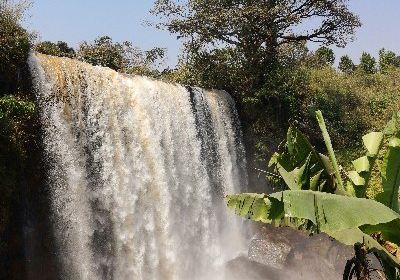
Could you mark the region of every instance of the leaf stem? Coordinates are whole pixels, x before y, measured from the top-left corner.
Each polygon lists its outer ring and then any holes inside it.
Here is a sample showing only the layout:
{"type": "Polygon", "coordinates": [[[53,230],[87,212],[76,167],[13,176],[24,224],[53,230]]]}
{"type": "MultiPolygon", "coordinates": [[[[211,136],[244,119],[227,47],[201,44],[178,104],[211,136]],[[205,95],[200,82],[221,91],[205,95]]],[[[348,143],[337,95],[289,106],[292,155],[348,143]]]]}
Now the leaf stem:
{"type": "Polygon", "coordinates": [[[334,167],[334,172],[337,182],[338,186],[341,191],[345,191],[345,190],[340,172],[339,168],[334,151],[332,145],[330,137],[328,132],[326,126],[322,113],[319,109],[317,112],[316,110],[316,117],[319,124],[320,129],[321,129],[325,144],[327,148],[329,157],[332,163],[333,169],[334,167]]]}

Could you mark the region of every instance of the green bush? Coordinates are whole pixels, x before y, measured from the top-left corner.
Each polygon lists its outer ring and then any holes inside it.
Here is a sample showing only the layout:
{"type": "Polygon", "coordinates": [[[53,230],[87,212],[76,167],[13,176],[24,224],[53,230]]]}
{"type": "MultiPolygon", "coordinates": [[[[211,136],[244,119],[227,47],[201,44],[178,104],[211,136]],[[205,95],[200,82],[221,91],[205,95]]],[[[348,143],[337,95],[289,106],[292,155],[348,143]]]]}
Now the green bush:
{"type": "Polygon", "coordinates": [[[77,58],[93,65],[97,65],[110,68],[117,71],[132,74],[136,74],[153,76],[157,76],[158,72],[154,67],[158,62],[164,58],[165,54],[165,50],[161,48],[155,48],[145,51],[142,50],[136,47],[130,42],[126,41],[121,43],[117,42],[113,42],[112,38],[105,35],[94,40],[94,43],[84,42],[79,46],[77,53],[77,58]]]}
{"type": "MultiPolygon", "coordinates": [[[[9,236],[16,231],[16,221],[12,219],[16,217],[16,206],[20,202],[22,192],[26,193],[28,190],[22,187],[24,180],[28,180],[24,176],[28,171],[23,170],[25,163],[29,155],[28,151],[32,154],[34,149],[33,145],[36,131],[35,126],[36,118],[35,105],[30,101],[23,100],[13,95],[6,95],[0,98],[0,187],[1,191],[0,200],[0,259],[3,263],[5,256],[9,256],[18,253],[14,251],[21,249],[10,244],[10,240],[19,240],[20,236],[9,236]]],[[[5,266],[0,268],[0,279],[6,271],[11,268],[5,266]]]]}
{"type": "Polygon", "coordinates": [[[26,6],[15,5],[15,6],[4,4],[0,6],[0,95],[9,92],[13,92],[18,91],[22,82],[23,73],[26,69],[26,62],[32,43],[33,35],[23,28],[20,23],[21,23],[26,6]]]}
{"type": "Polygon", "coordinates": [[[35,51],[36,51],[43,54],[55,56],[64,57],[74,58],[76,54],[74,49],[68,46],[69,45],[65,42],[59,41],[55,43],[49,41],[45,41],[40,43],[35,46],[35,51]]]}

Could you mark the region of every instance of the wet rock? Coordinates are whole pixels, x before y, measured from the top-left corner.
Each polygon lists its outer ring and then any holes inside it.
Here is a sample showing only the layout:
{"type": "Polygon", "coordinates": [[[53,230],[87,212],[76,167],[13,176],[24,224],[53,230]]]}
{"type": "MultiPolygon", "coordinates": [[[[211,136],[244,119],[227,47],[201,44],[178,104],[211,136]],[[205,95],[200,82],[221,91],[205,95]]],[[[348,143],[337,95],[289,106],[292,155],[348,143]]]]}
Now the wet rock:
{"type": "Polygon", "coordinates": [[[228,280],[274,280],[285,279],[283,276],[283,271],[274,268],[251,260],[246,256],[242,255],[232,260],[226,264],[225,275],[225,279],[228,280]]]}
{"type": "Polygon", "coordinates": [[[259,230],[259,231],[251,241],[249,249],[249,260],[270,267],[279,271],[280,279],[320,279],[331,280],[342,279],[343,272],[347,261],[353,257],[353,248],[350,246],[345,246],[326,235],[322,234],[311,236],[303,232],[289,228],[276,228],[268,225],[259,230]]]}
{"type": "MultiPolygon", "coordinates": [[[[269,225],[260,228],[251,241],[248,253],[248,258],[242,256],[234,260],[229,263],[229,272],[241,276],[238,278],[226,278],[232,280],[240,279],[259,280],[265,279],[308,280],[320,279],[329,280],[339,280],[343,279],[343,274],[347,261],[354,257],[354,248],[351,246],[347,246],[331,238],[325,234],[319,234],[310,236],[304,232],[288,228],[278,228],[269,225]]],[[[382,271],[379,261],[371,254],[367,256],[371,271],[375,269],[382,271]]],[[[370,276],[379,278],[376,271],[370,276]]]]}
{"type": "Polygon", "coordinates": [[[304,241],[299,243],[295,246],[293,248],[288,257],[286,265],[289,266],[294,266],[298,263],[301,262],[303,266],[308,267],[307,270],[312,269],[317,265],[323,266],[328,269],[341,273],[343,272],[347,261],[354,257],[354,251],[353,247],[344,245],[324,234],[312,235],[304,241]]]}
{"type": "Polygon", "coordinates": [[[289,228],[278,228],[268,225],[259,230],[259,231],[251,241],[249,248],[248,255],[250,260],[278,269],[282,269],[285,265],[287,258],[293,247],[297,246],[300,242],[304,242],[307,237],[307,235],[299,231],[289,228]]]}

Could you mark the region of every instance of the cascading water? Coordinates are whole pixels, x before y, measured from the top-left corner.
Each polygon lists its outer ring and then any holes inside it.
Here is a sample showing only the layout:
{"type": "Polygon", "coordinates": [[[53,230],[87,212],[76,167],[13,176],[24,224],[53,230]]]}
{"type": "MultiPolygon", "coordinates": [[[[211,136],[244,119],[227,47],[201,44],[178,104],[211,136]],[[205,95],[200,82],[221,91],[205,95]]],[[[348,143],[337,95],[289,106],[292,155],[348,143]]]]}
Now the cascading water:
{"type": "Polygon", "coordinates": [[[242,236],[237,221],[226,211],[223,196],[228,193],[240,192],[246,182],[244,154],[234,103],[227,93],[220,91],[207,91],[197,88],[187,88],[142,77],[119,74],[107,68],[95,67],[71,59],[32,54],[29,61],[34,80],[44,133],[44,139],[49,167],[48,182],[51,193],[53,223],[62,279],[186,279],[222,279],[223,275],[219,270],[225,262],[241,249],[242,236]]]}

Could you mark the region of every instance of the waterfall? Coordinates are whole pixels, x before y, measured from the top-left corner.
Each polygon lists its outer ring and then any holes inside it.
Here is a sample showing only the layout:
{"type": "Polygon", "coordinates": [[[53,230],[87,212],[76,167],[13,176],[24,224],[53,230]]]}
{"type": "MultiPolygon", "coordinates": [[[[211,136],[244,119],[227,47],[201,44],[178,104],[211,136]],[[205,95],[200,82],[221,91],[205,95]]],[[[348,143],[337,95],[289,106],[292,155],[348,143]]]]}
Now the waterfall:
{"type": "Polygon", "coordinates": [[[244,152],[238,118],[233,100],[226,92],[189,88],[144,77],[120,74],[110,69],[91,65],[66,58],[59,58],[32,53],[29,60],[41,116],[48,169],[47,182],[50,190],[53,230],[57,246],[55,250],[60,264],[60,274],[63,279],[161,279],[222,279],[221,266],[242,248],[242,236],[238,222],[225,208],[223,198],[226,194],[240,192],[246,182],[244,152]]]}

